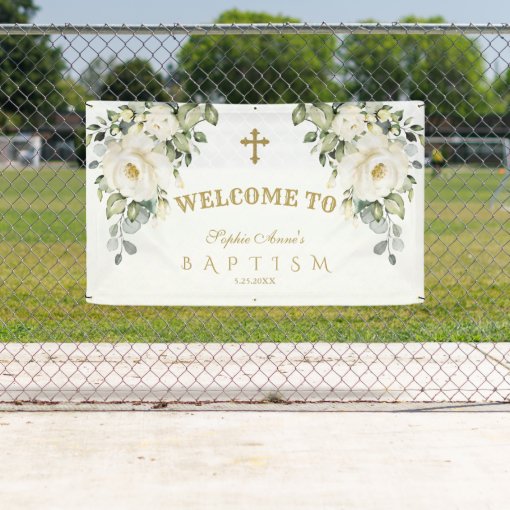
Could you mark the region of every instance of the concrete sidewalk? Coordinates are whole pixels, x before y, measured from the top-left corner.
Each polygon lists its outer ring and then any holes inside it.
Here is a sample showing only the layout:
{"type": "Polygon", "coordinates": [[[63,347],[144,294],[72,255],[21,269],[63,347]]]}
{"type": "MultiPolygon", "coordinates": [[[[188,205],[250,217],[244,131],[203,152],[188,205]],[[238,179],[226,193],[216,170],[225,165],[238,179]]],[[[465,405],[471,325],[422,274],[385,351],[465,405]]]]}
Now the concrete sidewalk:
{"type": "Polygon", "coordinates": [[[367,401],[502,402],[510,400],[510,343],[319,343],[216,343],[168,344],[50,343],[38,344],[0,343],[0,401],[104,402],[213,401],[219,402],[279,400],[290,401],[367,401]]]}
{"type": "Polygon", "coordinates": [[[510,412],[365,413],[262,412],[6,412],[0,413],[0,508],[7,510],[70,510],[246,509],[448,510],[505,510],[509,507],[508,484],[510,477],[510,412]]]}

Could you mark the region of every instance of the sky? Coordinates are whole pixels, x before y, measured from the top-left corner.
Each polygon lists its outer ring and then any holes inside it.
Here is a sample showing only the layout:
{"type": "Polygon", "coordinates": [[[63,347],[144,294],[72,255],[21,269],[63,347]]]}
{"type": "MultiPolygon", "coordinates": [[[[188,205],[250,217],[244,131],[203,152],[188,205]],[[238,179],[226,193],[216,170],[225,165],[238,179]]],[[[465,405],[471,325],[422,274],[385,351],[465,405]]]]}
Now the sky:
{"type": "MultiPolygon", "coordinates": [[[[289,15],[310,23],[331,22],[356,22],[370,18],[383,22],[391,22],[410,14],[425,17],[441,15],[449,22],[466,23],[495,23],[510,22],[510,0],[350,0],[346,1],[336,0],[258,0],[178,0],[35,0],[40,9],[33,21],[37,23],[108,24],[211,23],[223,11],[234,8],[289,15]]],[[[121,59],[128,59],[135,55],[144,58],[150,58],[156,68],[165,69],[174,62],[179,40],[150,38],[132,39],[118,37],[111,39],[73,37],[56,37],[54,43],[63,48],[65,57],[70,64],[70,75],[80,74],[94,57],[99,55],[105,60],[115,53],[121,59]]],[[[490,74],[506,69],[510,61],[510,37],[482,38],[480,43],[490,68],[490,74]]]]}
{"type": "Polygon", "coordinates": [[[39,23],[140,23],[152,24],[165,23],[210,23],[222,11],[236,7],[243,10],[261,10],[274,14],[281,13],[297,17],[309,22],[354,22],[368,18],[391,22],[411,13],[421,16],[443,15],[450,22],[464,22],[485,23],[510,22],[510,0],[387,0],[358,0],[354,1],[328,0],[238,0],[190,0],[186,1],[158,0],[36,0],[41,9],[34,20],[39,23]]]}

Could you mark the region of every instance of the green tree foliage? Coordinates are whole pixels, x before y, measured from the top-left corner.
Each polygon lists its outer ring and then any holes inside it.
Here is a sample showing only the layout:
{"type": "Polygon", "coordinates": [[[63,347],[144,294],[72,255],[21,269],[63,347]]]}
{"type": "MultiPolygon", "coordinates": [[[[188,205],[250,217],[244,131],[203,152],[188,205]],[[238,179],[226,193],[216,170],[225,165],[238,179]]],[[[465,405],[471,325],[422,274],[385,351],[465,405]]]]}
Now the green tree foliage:
{"type": "MultiPolygon", "coordinates": [[[[427,115],[439,114],[450,117],[473,118],[488,111],[487,91],[489,87],[485,74],[485,64],[482,53],[476,41],[466,36],[422,35],[354,35],[346,37],[338,55],[345,64],[342,70],[346,86],[350,94],[359,100],[397,100],[402,99],[427,100],[427,115]]],[[[441,17],[421,18],[411,16],[400,20],[406,23],[442,23],[446,21],[441,17]]]]}
{"type": "MultiPolygon", "coordinates": [[[[0,128],[7,131],[26,128],[31,129],[43,123],[54,111],[57,103],[62,102],[62,96],[55,84],[60,81],[65,66],[60,50],[52,46],[50,39],[46,36],[0,36],[0,128]]],[[[0,23],[27,23],[38,9],[32,0],[0,0],[0,23]]]]}
{"type": "Polygon", "coordinates": [[[138,58],[132,59],[132,60],[115,65],[111,71],[105,76],[104,83],[99,90],[99,94],[102,100],[145,101],[169,101],[169,95],[165,88],[165,81],[162,73],[154,72],[149,61],[138,58]]]}
{"type": "MultiPolygon", "coordinates": [[[[332,80],[335,70],[335,51],[338,45],[337,37],[330,35],[266,35],[234,36],[191,36],[183,46],[178,56],[179,65],[175,77],[182,87],[181,100],[217,100],[222,98],[231,103],[265,103],[328,100],[338,100],[341,89],[340,85],[332,80]]],[[[245,12],[234,9],[222,13],[215,21],[219,23],[268,23],[299,22],[294,18],[255,12],[245,12]]]]}
{"type": "Polygon", "coordinates": [[[510,67],[508,67],[505,72],[498,76],[495,80],[493,86],[491,90],[493,98],[493,103],[495,107],[496,112],[503,115],[510,113],[510,67]]]}
{"type": "Polygon", "coordinates": [[[78,82],[87,90],[90,96],[96,98],[100,96],[101,91],[104,86],[104,82],[109,73],[109,70],[119,64],[115,55],[107,57],[98,56],[93,59],[85,70],[81,75],[78,82]]]}

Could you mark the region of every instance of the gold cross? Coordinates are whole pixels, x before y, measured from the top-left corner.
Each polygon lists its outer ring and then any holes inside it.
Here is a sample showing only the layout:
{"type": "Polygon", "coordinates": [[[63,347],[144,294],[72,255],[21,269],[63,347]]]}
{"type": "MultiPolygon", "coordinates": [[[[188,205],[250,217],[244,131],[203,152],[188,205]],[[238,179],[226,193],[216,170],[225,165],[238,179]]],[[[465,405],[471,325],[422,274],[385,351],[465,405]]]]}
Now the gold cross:
{"type": "Polygon", "coordinates": [[[264,137],[260,141],[257,136],[260,134],[256,128],[251,131],[252,139],[248,140],[246,137],[239,141],[246,147],[249,143],[253,145],[252,157],[250,158],[255,165],[260,158],[258,156],[257,149],[257,145],[260,144],[263,146],[267,145],[270,141],[264,137]]]}

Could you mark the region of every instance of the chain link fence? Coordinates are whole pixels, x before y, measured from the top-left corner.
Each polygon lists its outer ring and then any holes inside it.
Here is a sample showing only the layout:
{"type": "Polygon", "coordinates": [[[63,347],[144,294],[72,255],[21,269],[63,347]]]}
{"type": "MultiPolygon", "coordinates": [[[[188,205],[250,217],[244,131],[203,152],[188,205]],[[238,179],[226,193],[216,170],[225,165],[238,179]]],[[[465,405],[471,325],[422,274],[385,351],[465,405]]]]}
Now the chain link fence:
{"type": "Polygon", "coordinates": [[[286,401],[431,400],[507,400],[510,394],[510,317],[510,142],[510,25],[352,24],[254,24],[246,25],[71,26],[0,25],[0,401],[231,401],[282,400],[286,401]],[[290,103],[298,101],[425,100],[427,111],[425,257],[426,295],[424,305],[389,307],[222,308],[218,307],[122,307],[90,305],[85,302],[85,218],[84,103],[90,99],[223,102],[232,103],[290,103]]]}

